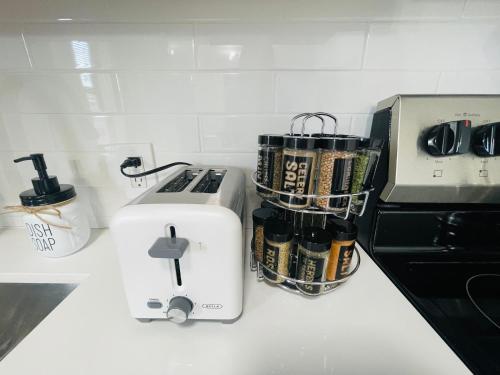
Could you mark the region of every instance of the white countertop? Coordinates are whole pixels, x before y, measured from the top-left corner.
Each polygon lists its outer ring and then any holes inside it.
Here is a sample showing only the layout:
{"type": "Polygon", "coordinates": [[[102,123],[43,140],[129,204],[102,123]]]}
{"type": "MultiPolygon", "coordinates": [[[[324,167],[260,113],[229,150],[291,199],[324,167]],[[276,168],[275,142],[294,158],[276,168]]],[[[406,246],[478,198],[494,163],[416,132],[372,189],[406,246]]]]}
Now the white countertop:
{"type": "Polygon", "coordinates": [[[58,282],[77,281],[81,284],[11,352],[0,363],[0,374],[48,374],[52,375],[85,374],[231,374],[381,374],[470,374],[467,368],[363,251],[360,269],[352,279],[332,293],[315,299],[307,299],[257,281],[254,274],[247,270],[245,285],[244,312],[240,319],[232,324],[199,321],[182,326],[166,321],[142,323],[130,318],[121,281],[121,275],[109,232],[105,230],[94,231],[90,244],[80,252],[66,258],[50,259],[34,254],[23,229],[0,229],[0,282],[58,282]]]}

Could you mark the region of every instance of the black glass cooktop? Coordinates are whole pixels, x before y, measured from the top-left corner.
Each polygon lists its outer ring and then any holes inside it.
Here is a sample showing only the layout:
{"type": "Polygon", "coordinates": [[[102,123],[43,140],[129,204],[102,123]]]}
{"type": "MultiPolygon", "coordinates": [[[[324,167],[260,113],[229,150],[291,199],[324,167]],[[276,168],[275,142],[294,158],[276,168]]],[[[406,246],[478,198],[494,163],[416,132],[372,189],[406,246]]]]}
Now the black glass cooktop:
{"type": "Polygon", "coordinates": [[[407,254],[379,254],[376,259],[380,266],[426,319],[473,372],[479,374],[500,374],[500,255],[497,260],[490,257],[450,255],[451,254],[407,254]],[[477,258],[486,260],[477,261],[477,258]]]}

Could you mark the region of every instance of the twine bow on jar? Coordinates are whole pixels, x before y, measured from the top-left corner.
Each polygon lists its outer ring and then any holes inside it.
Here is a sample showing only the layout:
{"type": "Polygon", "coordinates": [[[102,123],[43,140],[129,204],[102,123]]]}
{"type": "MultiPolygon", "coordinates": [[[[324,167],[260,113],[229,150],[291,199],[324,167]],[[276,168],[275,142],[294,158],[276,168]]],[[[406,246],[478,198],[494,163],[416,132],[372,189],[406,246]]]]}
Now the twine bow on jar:
{"type": "Polygon", "coordinates": [[[65,205],[69,203],[75,199],[71,199],[60,203],[52,205],[34,206],[33,207],[29,206],[18,205],[14,206],[5,206],[4,209],[8,211],[0,213],[0,215],[19,212],[22,213],[34,215],[37,218],[44,223],[51,226],[63,229],[72,229],[72,226],[57,224],[49,221],[40,215],[48,215],[57,217],[62,220],[62,215],[61,210],[57,208],[65,205]]]}

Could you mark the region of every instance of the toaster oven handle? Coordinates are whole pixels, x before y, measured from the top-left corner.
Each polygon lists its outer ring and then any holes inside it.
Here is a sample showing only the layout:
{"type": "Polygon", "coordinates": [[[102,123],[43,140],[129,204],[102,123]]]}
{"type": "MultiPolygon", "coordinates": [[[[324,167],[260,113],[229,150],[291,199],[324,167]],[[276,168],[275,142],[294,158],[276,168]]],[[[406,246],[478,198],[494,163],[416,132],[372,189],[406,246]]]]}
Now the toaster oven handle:
{"type": "Polygon", "coordinates": [[[178,259],[182,257],[189,243],[187,239],[183,238],[159,237],[154,243],[148,251],[149,256],[153,258],[178,259]]]}

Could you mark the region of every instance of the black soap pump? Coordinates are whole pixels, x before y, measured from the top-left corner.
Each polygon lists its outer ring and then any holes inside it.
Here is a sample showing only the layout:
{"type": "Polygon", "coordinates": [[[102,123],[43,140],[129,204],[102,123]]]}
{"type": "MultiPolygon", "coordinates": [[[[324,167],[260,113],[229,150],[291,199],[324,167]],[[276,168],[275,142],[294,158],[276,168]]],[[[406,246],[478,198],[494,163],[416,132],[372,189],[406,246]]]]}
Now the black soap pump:
{"type": "Polygon", "coordinates": [[[35,169],[38,173],[38,177],[32,178],[33,189],[30,189],[22,192],[19,196],[23,206],[34,206],[51,205],[66,201],[75,197],[77,195],[73,185],[65,184],[60,185],[56,176],[49,176],[47,173],[47,167],[42,153],[35,153],[28,156],[19,158],[14,160],[14,163],[31,160],[33,163],[35,169]]]}

